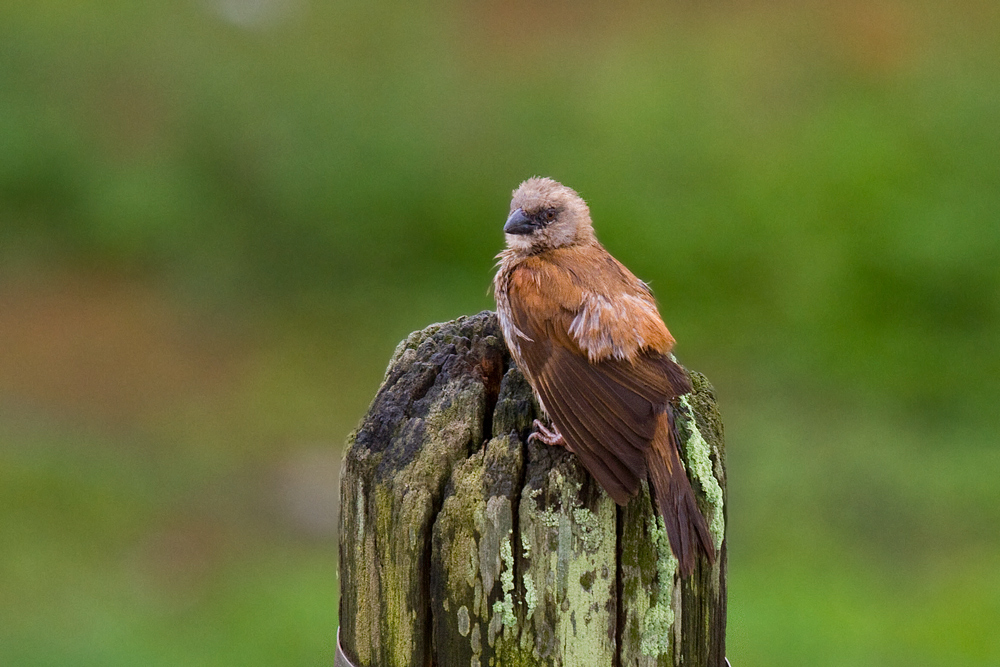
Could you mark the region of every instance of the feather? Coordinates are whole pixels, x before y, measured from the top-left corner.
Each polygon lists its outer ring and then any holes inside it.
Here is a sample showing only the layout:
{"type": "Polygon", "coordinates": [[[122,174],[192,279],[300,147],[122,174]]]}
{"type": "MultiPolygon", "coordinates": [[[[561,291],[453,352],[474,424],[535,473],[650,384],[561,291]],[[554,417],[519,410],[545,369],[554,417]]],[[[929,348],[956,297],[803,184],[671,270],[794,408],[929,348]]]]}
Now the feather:
{"type": "MultiPolygon", "coordinates": [[[[573,290],[553,290],[553,281],[536,279],[537,275],[553,273],[522,264],[507,278],[503,312],[509,319],[508,330],[523,332],[517,341],[516,356],[555,426],[587,469],[619,504],[624,504],[639,489],[639,482],[647,476],[647,451],[656,431],[658,414],[678,392],[670,380],[682,377],[681,388],[688,387],[683,370],[665,354],[655,350],[644,350],[627,359],[610,354],[595,362],[580,346],[569,330],[583,300],[573,298],[573,290]]],[[[588,276],[587,272],[574,271],[574,284],[588,276]]]]}

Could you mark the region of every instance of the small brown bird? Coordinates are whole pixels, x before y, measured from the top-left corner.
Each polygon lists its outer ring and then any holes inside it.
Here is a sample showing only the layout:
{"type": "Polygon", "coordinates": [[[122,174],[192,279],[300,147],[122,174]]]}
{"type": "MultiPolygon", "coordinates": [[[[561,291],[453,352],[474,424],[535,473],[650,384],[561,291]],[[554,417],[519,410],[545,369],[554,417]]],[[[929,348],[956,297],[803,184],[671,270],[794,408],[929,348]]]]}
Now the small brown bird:
{"type": "Polygon", "coordinates": [[[575,191],[549,178],[530,178],[514,190],[509,215],[504,226],[507,248],[500,254],[494,289],[503,333],[508,346],[553,426],[551,430],[538,420],[530,437],[551,445],[563,445],[578,456],[586,468],[619,505],[624,505],[640,489],[640,481],[650,476],[673,551],[685,576],[693,571],[699,545],[712,563],[717,552],[681,461],[675,436],[670,400],[692,390],[687,374],[669,355],[675,341],[660,316],[649,287],[609,254],[595,238],[588,206],[575,191]]]}

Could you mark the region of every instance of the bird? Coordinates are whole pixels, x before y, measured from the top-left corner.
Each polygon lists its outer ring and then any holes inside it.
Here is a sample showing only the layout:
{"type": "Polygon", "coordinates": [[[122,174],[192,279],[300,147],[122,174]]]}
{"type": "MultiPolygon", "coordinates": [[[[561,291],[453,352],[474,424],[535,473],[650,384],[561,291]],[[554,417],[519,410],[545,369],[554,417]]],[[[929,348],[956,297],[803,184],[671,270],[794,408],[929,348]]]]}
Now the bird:
{"type": "Polygon", "coordinates": [[[715,545],[680,457],[671,401],[691,391],[690,377],[671,355],[675,341],[660,315],[651,289],[601,246],[594,233],[589,207],[576,191],[550,178],[534,177],[522,182],[512,195],[509,214],[504,225],[506,248],[500,252],[493,288],[501,330],[514,361],[527,380],[551,427],[536,418],[529,439],[570,450],[617,504],[624,505],[639,492],[642,480],[651,480],[657,507],[682,576],[690,575],[701,551],[711,565],[716,559],[715,545]]]}

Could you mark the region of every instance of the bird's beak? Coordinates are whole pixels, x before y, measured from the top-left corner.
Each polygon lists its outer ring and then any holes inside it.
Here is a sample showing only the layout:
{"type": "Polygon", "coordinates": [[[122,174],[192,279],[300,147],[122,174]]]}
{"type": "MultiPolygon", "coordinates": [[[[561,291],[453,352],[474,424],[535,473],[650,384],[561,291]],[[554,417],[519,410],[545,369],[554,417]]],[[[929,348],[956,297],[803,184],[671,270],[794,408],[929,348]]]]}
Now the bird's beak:
{"type": "Polygon", "coordinates": [[[506,234],[521,235],[530,233],[535,230],[535,226],[531,220],[520,207],[510,214],[504,226],[503,230],[506,234]]]}

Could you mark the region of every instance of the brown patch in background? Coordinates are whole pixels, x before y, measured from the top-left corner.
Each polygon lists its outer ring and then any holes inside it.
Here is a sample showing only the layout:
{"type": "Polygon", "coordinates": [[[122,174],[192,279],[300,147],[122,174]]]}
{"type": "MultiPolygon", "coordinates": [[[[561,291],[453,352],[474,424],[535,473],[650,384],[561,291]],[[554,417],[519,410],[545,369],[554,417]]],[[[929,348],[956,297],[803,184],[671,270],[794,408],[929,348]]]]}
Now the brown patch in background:
{"type": "Polygon", "coordinates": [[[913,9],[899,2],[882,1],[878,2],[847,2],[834,5],[831,25],[837,49],[847,61],[862,72],[872,74],[890,73],[911,62],[917,50],[918,32],[913,9]]]}
{"type": "Polygon", "coordinates": [[[107,422],[113,425],[124,425],[157,413],[183,399],[219,390],[232,375],[238,350],[228,341],[153,289],[128,279],[84,273],[61,272],[55,274],[7,279],[0,282],[0,403],[50,412],[59,417],[107,422]]]}

